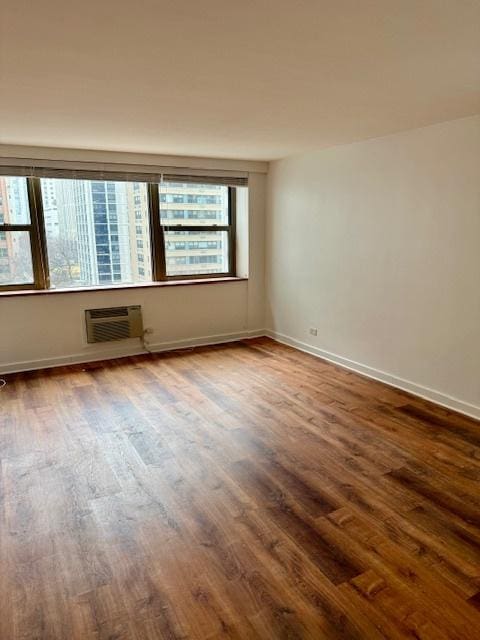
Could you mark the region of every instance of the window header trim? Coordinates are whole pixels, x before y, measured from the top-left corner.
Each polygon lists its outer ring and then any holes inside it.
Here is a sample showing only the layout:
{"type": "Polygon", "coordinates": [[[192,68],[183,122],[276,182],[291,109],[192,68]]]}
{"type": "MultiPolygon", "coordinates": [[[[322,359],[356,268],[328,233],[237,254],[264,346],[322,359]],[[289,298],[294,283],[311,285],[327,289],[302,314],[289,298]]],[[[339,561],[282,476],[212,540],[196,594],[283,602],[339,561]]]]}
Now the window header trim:
{"type": "Polygon", "coordinates": [[[188,168],[166,167],[157,167],[145,165],[130,165],[65,161],[31,160],[0,158],[0,176],[72,179],[131,182],[159,183],[164,182],[177,182],[207,184],[215,184],[227,186],[248,186],[248,172],[209,170],[193,170],[188,168]]]}

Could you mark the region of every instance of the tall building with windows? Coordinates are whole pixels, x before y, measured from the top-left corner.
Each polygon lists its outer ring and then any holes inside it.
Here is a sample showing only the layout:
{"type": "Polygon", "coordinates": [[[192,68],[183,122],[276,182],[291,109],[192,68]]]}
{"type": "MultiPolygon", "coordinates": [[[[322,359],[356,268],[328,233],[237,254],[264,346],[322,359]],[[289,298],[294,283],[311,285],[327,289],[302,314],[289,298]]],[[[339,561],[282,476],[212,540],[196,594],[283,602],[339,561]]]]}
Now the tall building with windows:
{"type": "Polygon", "coordinates": [[[58,181],[51,179],[42,179],[42,186],[43,216],[44,217],[45,229],[46,234],[52,237],[58,237],[59,233],[59,224],[56,191],[55,183],[58,181]]]}
{"type": "Polygon", "coordinates": [[[228,189],[224,186],[212,184],[191,184],[168,182],[160,184],[160,207],[162,224],[165,228],[165,246],[167,275],[175,275],[204,274],[228,271],[228,241],[226,232],[207,230],[189,230],[189,226],[206,227],[228,225],[228,189]],[[168,225],[185,227],[185,230],[168,231],[168,225]]]}
{"type": "Polygon", "coordinates": [[[147,282],[152,280],[150,227],[148,201],[148,191],[145,185],[137,182],[126,182],[127,194],[127,208],[129,215],[130,263],[132,278],[134,282],[147,282]]]}
{"type": "Polygon", "coordinates": [[[0,224],[24,224],[29,222],[29,213],[28,195],[25,184],[25,179],[21,177],[8,177],[0,176],[0,224]]]}
{"type": "Polygon", "coordinates": [[[86,184],[86,200],[93,213],[87,221],[94,227],[81,237],[84,246],[90,250],[88,258],[95,273],[96,284],[102,284],[131,281],[130,247],[129,242],[129,223],[127,203],[127,191],[125,183],[93,181],[86,184]]]}

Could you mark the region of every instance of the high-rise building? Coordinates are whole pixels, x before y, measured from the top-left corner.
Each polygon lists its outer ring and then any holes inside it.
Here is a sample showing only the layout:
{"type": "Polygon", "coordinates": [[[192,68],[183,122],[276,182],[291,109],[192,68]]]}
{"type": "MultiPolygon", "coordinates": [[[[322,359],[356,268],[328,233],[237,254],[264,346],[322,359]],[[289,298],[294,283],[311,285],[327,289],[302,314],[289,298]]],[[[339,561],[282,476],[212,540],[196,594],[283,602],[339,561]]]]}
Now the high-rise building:
{"type": "Polygon", "coordinates": [[[148,191],[145,185],[137,182],[126,182],[127,196],[127,208],[130,220],[129,228],[130,250],[130,263],[132,278],[134,282],[152,281],[150,226],[148,202],[148,191]]]}
{"type": "Polygon", "coordinates": [[[168,275],[206,274],[228,271],[228,240],[226,232],[209,230],[201,231],[189,231],[188,226],[197,226],[228,225],[228,190],[225,186],[210,184],[191,184],[167,182],[160,185],[160,204],[162,225],[183,226],[186,231],[165,231],[166,266],[168,275]]]}
{"type": "Polygon", "coordinates": [[[85,262],[89,262],[89,269],[92,274],[93,284],[101,284],[131,281],[129,225],[126,184],[117,182],[90,181],[82,183],[85,185],[88,216],[86,223],[92,227],[79,237],[81,248],[85,247],[86,260],[81,261],[81,268],[85,262]]]}
{"type": "Polygon", "coordinates": [[[57,181],[53,179],[42,179],[42,190],[43,212],[46,234],[50,237],[58,237],[59,233],[59,224],[58,215],[57,200],[55,184],[57,181]]]}

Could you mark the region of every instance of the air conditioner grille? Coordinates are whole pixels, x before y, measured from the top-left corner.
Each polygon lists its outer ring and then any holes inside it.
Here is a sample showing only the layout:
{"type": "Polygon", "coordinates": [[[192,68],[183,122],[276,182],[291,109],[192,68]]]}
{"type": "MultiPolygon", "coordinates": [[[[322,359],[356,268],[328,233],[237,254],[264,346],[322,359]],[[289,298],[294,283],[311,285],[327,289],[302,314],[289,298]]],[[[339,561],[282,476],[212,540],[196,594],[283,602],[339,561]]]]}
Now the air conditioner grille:
{"type": "Polygon", "coordinates": [[[130,328],[128,319],[119,321],[106,322],[99,324],[95,324],[93,327],[93,336],[95,342],[100,342],[130,338],[130,328]]]}
{"type": "Polygon", "coordinates": [[[93,319],[107,318],[117,316],[128,316],[128,307],[117,307],[98,309],[94,309],[90,310],[90,317],[93,319]]]}
{"type": "Polygon", "coordinates": [[[85,314],[86,320],[87,343],[94,343],[125,339],[129,338],[142,337],[143,333],[143,325],[141,307],[137,305],[128,306],[86,310],[85,314]]]}

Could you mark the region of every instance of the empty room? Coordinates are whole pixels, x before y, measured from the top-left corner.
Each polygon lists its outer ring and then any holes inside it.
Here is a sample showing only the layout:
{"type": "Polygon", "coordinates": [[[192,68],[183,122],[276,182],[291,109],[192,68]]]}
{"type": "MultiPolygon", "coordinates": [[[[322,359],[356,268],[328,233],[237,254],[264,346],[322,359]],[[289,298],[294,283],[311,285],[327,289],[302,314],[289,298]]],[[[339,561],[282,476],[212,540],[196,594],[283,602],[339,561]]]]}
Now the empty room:
{"type": "Polygon", "coordinates": [[[213,0],[1,1],[0,19],[0,640],[480,640],[480,0],[213,0]]]}

